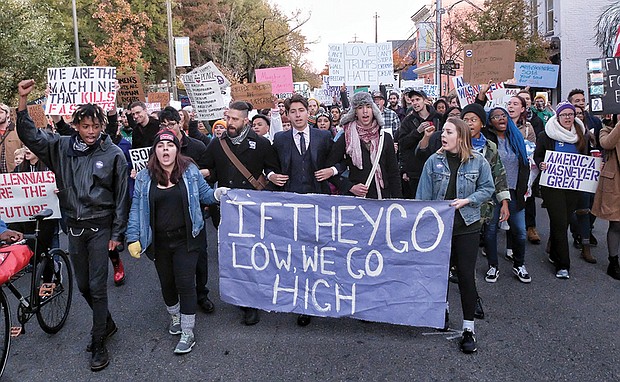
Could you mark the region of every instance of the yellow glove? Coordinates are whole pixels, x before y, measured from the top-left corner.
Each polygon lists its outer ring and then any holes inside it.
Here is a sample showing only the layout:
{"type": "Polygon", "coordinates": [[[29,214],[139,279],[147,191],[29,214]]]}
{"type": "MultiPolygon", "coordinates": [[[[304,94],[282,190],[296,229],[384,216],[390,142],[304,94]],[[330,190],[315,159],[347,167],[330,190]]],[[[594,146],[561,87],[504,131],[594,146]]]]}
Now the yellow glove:
{"type": "Polygon", "coordinates": [[[131,256],[137,259],[139,259],[141,256],[141,245],[139,241],[137,241],[128,245],[128,250],[131,256]]]}

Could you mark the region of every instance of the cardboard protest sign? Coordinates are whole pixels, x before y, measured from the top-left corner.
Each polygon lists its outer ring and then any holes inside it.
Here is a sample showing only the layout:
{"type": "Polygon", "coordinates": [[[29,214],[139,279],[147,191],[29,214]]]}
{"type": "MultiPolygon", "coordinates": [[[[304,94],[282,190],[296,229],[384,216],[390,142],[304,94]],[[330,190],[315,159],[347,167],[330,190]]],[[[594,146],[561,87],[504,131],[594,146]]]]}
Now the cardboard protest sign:
{"type": "Polygon", "coordinates": [[[189,74],[200,74],[203,81],[215,80],[222,89],[230,86],[231,84],[230,82],[211,60],[205,64],[193,70],[189,74]]]}
{"type": "Polygon", "coordinates": [[[24,172],[0,174],[0,200],[2,200],[0,207],[0,218],[7,223],[28,221],[31,216],[47,208],[52,209],[54,213],[51,218],[60,218],[60,211],[58,198],[55,193],[56,188],[55,176],[53,172],[49,171],[42,172],[24,172]]]}
{"type": "Polygon", "coordinates": [[[493,40],[491,41],[476,41],[471,44],[464,45],[463,78],[465,82],[475,85],[484,84],[490,81],[497,82],[505,81],[513,78],[514,74],[516,43],[510,40],[493,40]]]}
{"type": "Polygon", "coordinates": [[[292,69],[289,65],[284,67],[257,69],[255,71],[256,78],[255,79],[256,82],[271,82],[272,86],[272,92],[275,94],[291,92],[294,91],[292,69]]]}
{"type": "Polygon", "coordinates": [[[345,83],[350,86],[353,85],[368,85],[391,84],[394,82],[393,71],[393,60],[391,43],[364,44],[353,43],[351,44],[329,44],[328,51],[328,62],[329,68],[330,84],[336,86],[345,83]]]}
{"type": "Polygon", "coordinates": [[[144,91],[140,77],[136,73],[129,75],[121,75],[117,76],[120,87],[117,91],[118,104],[123,107],[126,107],[136,101],[146,102],[144,91]]]}
{"type": "Polygon", "coordinates": [[[588,60],[588,70],[587,74],[589,103],[590,105],[590,111],[596,114],[620,114],[620,85],[619,81],[620,73],[620,57],[613,57],[609,58],[593,59],[588,60]]]}
{"type": "Polygon", "coordinates": [[[170,93],[168,92],[151,92],[147,94],[147,99],[149,103],[159,103],[162,109],[167,106],[168,106],[170,99],[170,93]]]}
{"type": "Polygon", "coordinates": [[[116,67],[86,67],[73,67],[51,68],[47,68],[48,84],[50,91],[45,111],[46,115],[65,115],[72,114],[79,104],[93,103],[98,105],[106,111],[112,110],[115,106],[116,89],[116,67]]]}
{"type": "Polygon", "coordinates": [[[132,168],[138,172],[146,167],[148,162],[151,149],[150,147],[143,147],[145,148],[130,149],[129,152],[132,168]]]}
{"type": "Polygon", "coordinates": [[[154,112],[157,112],[162,110],[161,104],[158,102],[148,102],[144,104],[147,106],[147,112],[149,115],[154,112]]]}
{"type": "Polygon", "coordinates": [[[552,89],[556,88],[559,71],[559,65],[537,63],[521,62],[516,62],[514,67],[515,71],[514,75],[515,79],[515,85],[520,86],[526,86],[552,89]]]}
{"type": "Polygon", "coordinates": [[[274,107],[274,103],[272,99],[272,94],[271,83],[267,82],[260,83],[250,83],[233,85],[231,88],[232,98],[236,100],[240,100],[250,102],[255,109],[270,108],[274,107]]]}
{"type": "Polygon", "coordinates": [[[28,114],[29,114],[37,128],[46,128],[48,123],[48,122],[43,105],[39,104],[34,105],[27,105],[28,114]]]}
{"type": "Polygon", "coordinates": [[[203,81],[200,74],[187,74],[182,76],[182,80],[185,86],[192,105],[199,120],[210,120],[222,118],[226,107],[217,81],[203,81]]]}
{"type": "Polygon", "coordinates": [[[447,201],[377,200],[339,196],[242,190],[230,190],[221,200],[221,222],[218,233],[219,241],[220,288],[222,300],[234,305],[254,307],[270,311],[287,312],[327,317],[351,317],[366,320],[416,326],[443,327],[446,304],[447,283],[454,211],[447,201]]]}
{"type": "Polygon", "coordinates": [[[602,161],[603,158],[570,153],[551,151],[547,151],[545,157],[546,169],[541,172],[540,185],[555,188],[577,190],[595,193],[597,188],[602,161]]]}

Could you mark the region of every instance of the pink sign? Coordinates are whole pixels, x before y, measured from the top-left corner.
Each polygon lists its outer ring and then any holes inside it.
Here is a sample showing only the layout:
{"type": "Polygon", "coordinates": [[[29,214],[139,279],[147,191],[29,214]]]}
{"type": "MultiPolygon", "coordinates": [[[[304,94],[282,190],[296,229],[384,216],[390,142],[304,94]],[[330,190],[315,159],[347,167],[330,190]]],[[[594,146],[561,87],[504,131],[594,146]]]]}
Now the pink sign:
{"type": "Polygon", "coordinates": [[[256,79],[255,82],[271,82],[272,86],[272,93],[274,94],[285,93],[294,91],[293,82],[292,69],[289,65],[284,67],[268,68],[255,70],[256,79]]]}

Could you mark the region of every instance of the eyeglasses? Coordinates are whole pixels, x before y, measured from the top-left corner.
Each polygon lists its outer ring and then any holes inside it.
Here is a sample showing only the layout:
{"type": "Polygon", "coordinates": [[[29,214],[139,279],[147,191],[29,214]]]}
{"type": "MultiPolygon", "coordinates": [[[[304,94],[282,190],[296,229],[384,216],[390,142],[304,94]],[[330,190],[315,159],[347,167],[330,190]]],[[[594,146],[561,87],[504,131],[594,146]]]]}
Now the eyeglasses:
{"type": "Polygon", "coordinates": [[[499,121],[498,120],[506,119],[506,116],[502,114],[503,115],[498,115],[492,116],[488,119],[499,121]]]}
{"type": "Polygon", "coordinates": [[[458,113],[449,113],[448,116],[451,117],[458,117],[456,118],[460,117],[460,112],[456,112],[458,113]]]}
{"type": "Polygon", "coordinates": [[[172,129],[179,123],[175,121],[171,121],[167,123],[161,123],[160,125],[160,129],[172,129]]]}
{"type": "Polygon", "coordinates": [[[573,118],[575,117],[575,113],[565,113],[563,114],[562,114],[557,115],[561,118],[563,118],[568,119],[573,118]]]}

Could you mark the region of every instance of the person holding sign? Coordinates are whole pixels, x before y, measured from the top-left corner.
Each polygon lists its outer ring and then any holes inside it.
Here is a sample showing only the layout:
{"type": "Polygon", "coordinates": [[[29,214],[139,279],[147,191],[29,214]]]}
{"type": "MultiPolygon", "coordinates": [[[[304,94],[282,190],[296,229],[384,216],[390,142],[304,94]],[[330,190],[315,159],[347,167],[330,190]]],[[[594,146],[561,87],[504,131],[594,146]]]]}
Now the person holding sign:
{"type": "MultiPolygon", "coordinates": [[[[557,279],[569,279],[570,263],[570,255],[568,243],[567,232],[570,217],[577,208],[581,191],[574,189],[564,189],[541,185],[541,193],[550,219],[549,261],[555,265],[557,279]]],[[[547,151],[588,155],[589,151],[588,140],[583,123],[575,117],[575,107],[569,102],[560,102],[556,109],[556,115],[550,118],[545,127],[545,131],[539,135],[534,155],[534,159],[541,172],[545,172],[548,168],[544,158],[547,151]]],[[[587,262],[592,262],[589,240],[584,237],[581,255],[587,262]]],[[[563,177],[558,174],[555,179],[561,182],[563,177]]]]}
{"type": "Polygon", "coordinates": [[[200,203],[211,204],[216,202],[213,191],[206,182],[191,158],[181,155],[181,143],[172,132],[165,130],[156,135],[153,150],[146,168],[137,174],[127,231],[128,249],[132,257],[139,258],[143,252],[150,258],[154,260],[167,310],[172,317],[167,331],[173,335],[182,335],[174,351],[175,355],[189,353],[195,344],[194,328],[197,299],[195,277],[200,248],[205,245],[205,239],[198,234],[203,231],[204,223],[200,203]]]}
{"type": "Polygon", "coordinates": [[[491,198],[495,188],[490,166],[486,159],[472,147],[469,125],[457,118],[449,118],[443,128],[442,137],[442,149],[431,155],[424,165],[417,190],[416,199],[425,200],[452,200],[451,205],[457,209],[454,219],[451,257],[456,265],[463,315],[463,332],[460,344],[461,352],[472,353],[478,350],[475,337],[474,316],[478,294],[475,281],[475,269],[481,224],[480,206],[491,198]]]}
{"type": "Polygon", "coordinates": [[[340,175],[333,178],[334,184],[345,194],[376,199],[395,198],[402,197],[398,165],[392,136],[383,129],[384,121],[381,113],[368,92],[358,92],[351,98],[351,108],[341,119],[344,133],[336,140],[327,163],[327,168],[339,164],[339,168],[349,168],[349,177],[340,175]]]}
{"type": "Polygon", "coordinates": [[[79,289],[93,313],[92,341],[90,347],[92,354],[90,365],[92,371],[102,370],[110,363],[105,340],[116,332],[117,328],[108,309],[107,283],[108,271],[108,252],[121,244],[127,223],[128,208],[127,177],[127,162],[121,149],[114,145],[109,135],[103,133],[106,122],[106,115],[102,108],[93,104],[80,105],[74,112],[72,122],[76,129],[72,136],[60,136],[37,129],[29,115],[26,106],[28,96],[34,88],[35,80],[23,80],[18,85],[19,98],[17,131],[21,139],[55,174],[59,191],[58,195],[62,213],[67,219],[69,250],[79,289]]]}
{"type": "Polygon", "coordinates": [[[23,146],[18,136],[17,132],[15,130],[15,126],[10,119],[10,108],[6,105],[0,102],[0,173],[5,173],[12,172],[15,167],[15,151],[23,146]]]}
{"type": "Polygon", "coordinates": [[[600,144],[605,150],[605,159],[594,200],[592,212],[595,216],[609,221],[609,227],[607,233],[607,240],[609,264],[607,270],[607,274],[616,280],[620,280],[620,268],[618,255],[620,248],[620,139],[620,122],[613,126],[606,126],[601,129],[600,134],[600,144]]]}

